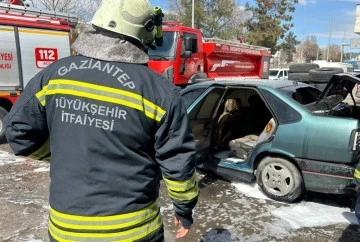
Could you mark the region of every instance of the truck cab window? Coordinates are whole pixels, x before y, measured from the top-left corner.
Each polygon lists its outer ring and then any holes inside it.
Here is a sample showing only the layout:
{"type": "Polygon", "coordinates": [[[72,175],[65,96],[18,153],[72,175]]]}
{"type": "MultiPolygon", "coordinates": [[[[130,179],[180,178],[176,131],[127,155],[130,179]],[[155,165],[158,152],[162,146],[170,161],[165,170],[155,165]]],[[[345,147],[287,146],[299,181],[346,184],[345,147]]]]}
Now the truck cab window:
{"type": "Polygon", "coordinates": [[[159,47],[158,45],[155,50],[150,49],[148,50],[149,58],[152,60],[165,60],[173,58],[175,58],[176,48],[177,37],[178,35],[174,32],[163,32],[163,45],[159,47]]]}
{"type": "MultiPolygon", "coordinates": [[[[187,36],[191,38],[192,47],[191,49],[192,53],[196,53],[198,52],[197,43],[197,36],[195,34],[189,33],[184,33],[183,36],[185,37],[187,36]]],[[[182,49],[182,53],[185,52],[185,49],[182,49]]],[[[182,48],[186,47],[183,44],[182,48]]]]}

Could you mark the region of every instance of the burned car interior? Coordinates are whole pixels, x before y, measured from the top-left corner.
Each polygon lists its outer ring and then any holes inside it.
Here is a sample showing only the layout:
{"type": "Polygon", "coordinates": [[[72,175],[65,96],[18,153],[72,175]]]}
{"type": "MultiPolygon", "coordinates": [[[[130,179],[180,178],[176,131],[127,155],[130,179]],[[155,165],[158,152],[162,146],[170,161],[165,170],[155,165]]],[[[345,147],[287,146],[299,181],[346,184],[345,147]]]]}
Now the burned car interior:
{"type": "Polygon", "coordinates": [[[238,162],[246,159],[251,152],[252,148],[259,142],[259,138],[263,132],[267,132],[265,128],[272,118],[272,115],[264,101],[255,89],[245,88],[238,88],[233,90],[229,89],[225,96],[219,104],[219,108],[214,119],[216,123],[212,140],[214,149],[215,156],[222,159],[233,158],[238,162]]]}

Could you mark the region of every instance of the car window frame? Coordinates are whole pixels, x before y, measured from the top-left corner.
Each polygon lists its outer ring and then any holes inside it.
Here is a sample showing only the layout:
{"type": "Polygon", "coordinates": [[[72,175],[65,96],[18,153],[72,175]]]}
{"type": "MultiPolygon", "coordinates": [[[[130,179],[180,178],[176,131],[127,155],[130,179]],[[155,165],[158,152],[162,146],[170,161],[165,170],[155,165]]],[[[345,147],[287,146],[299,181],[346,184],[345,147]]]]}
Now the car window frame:
{"type": "MultiPolygon", "coordinates": [[[[191,105],[187,108],[187,112],[189,117],[190,122],[192,120],[198,120],[197,118],[193,119],[191,119],[191,112],[193,111],[197,104],[204,101],[204,98],[206,98],[210,92],[220,89],[222,92],[219,96],[217,103],[214,107],[212,111],[212,116],[211,114],[209,118],[203,118],[206,119],[210,119],[214,117],[214,114],[216,114],[219,107],[219,103],[222,103],[218,100],[222,100],[225,92],[226,91],[226,87],[218,86],[210,86],[212,87],[208,87],[206,91],[202,93],[199,97],[195,99],[191,105]]],[[[199,114],[197,113],[195,116],[196,116],[199,114]]]]}
{"type": "MultiPolygon", "coordinates": [[[[273,114],[278,122],[279,125],[285,124],[296,123],[301,121],[303,117],[301,113],[286,102],[268,90],[262,89],[259,91],[261,92],[263,97],[269,106],[270,110],[272,110],[273,114]],[[272,100],[274,100],[278,101],[282,104],[286,105],[290,110],[296,114],[296,117],[293,119],[288,119],[284,120],[282,114],[284,112],[280,112],[277,110],[279,105],[274,103],[272,100]]],[[[291,97],[286,95],[287,94],[283,93],[287,97],[297,103],[298,105],[303,106],[291,97]]]]}

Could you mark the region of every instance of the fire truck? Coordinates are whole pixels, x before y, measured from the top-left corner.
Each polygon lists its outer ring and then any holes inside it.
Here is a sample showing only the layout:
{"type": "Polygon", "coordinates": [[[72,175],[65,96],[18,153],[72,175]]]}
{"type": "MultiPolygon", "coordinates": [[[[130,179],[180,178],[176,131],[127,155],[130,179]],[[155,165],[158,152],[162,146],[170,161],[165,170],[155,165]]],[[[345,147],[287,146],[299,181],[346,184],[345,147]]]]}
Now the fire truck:
{"type": "Polygon", "coordinates": [[[71,40],[71,29],[77,24],[78,20],[76,17],[68,14],[31,8],[14,4],[15,3],[20,4],[20,1],[12,1],[11,4],[0,3],[0,131],[0,140],[3,139],[2,121],[26,85],[33,76],[47,66],[61,58],[71,55],[71,50],[70,46],[71,40]]]}
{"type": "Polygon", "coordinates": [[[163,45],[153,50],[149,49],[149,56],[150,60],[148,66],[155,71],[165,76],[177,86],[185,86],[195,82],[200,79],[209,78],[231,78],[235,77],[252,78],[268,78],[269,74],[269,65],[271,53],[269,48],[262,47],[236,42],[228,41],[212,38],[203,38],[200,30],[198,29],[185,26],[178,22],[164,22],[163,29],[163,45]]]}

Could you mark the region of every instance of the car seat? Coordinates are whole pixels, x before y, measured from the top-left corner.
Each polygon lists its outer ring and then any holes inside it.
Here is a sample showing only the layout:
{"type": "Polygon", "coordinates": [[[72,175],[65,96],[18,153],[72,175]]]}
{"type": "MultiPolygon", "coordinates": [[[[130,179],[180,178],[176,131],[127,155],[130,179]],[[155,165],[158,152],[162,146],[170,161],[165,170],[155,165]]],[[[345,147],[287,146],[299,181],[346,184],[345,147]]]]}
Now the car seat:
{"type": "Polygon", "coordinates": [[[228,146],[228,142],[232,139],[232,129],[235,124],[240,125],[241,124],[236,124],[237,119],[236,112],[239,108],[240,104],[241,106],[240,100],[231,99],[227,99],[224,106],[224,111],[220,116],[218,119],[217,123],[217,127],[215,133],[215,138],[216,146],[219,148],[223,148],[227,146],[228,146]]]}
{"type": "Polygon", "coordinates": [[[275,121],[272,117],[261,133],[260,136],[254,135],[253,134],[245,136],[241,138],[235,139],[230,141],[229,144],[230,149],[234,155],[238,158],[245,159],[247,159],[251,153],[253,149],[257,144],[268,141],[269,139],[273,134],[276,128],[276,123],[275,121]]]}

